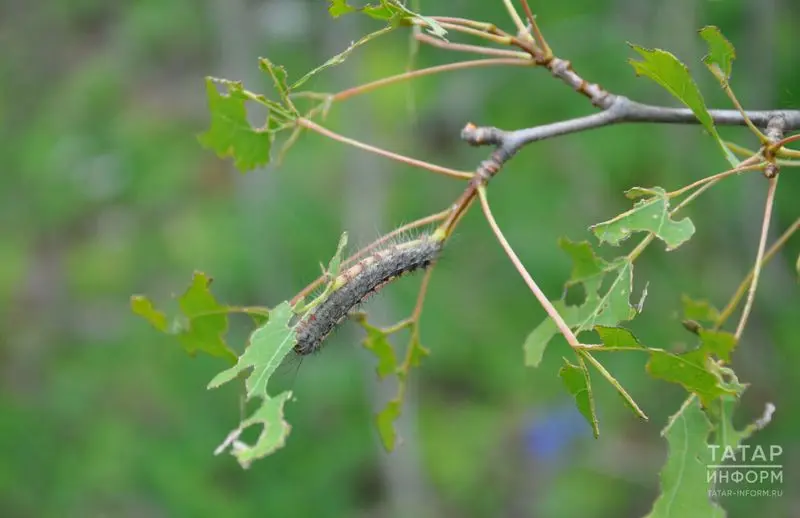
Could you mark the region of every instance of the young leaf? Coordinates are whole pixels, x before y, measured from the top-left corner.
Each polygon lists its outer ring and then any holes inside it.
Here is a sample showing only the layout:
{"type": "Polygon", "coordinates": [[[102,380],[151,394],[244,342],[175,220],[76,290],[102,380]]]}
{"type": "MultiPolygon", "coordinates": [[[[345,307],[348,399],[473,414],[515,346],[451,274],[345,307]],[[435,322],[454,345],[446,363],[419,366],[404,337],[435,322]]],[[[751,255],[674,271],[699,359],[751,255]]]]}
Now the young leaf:
{"type": "Polygon", "coordinates": [[[668,251],[673,250],[688,240],[694,234],[695,228],[691,220],[687,218],[677,221],[671,219],[669,212],[669,200],[664,190],[658,186],[652,189],[633,188],[625,193],[630,198],[636,198],[648,194],[652,196],[636,202],[633,208],[607,221],[594,225],[590,228],[599,240],[616,246],[622,241],[626,239],[634,232],[643,231],[650,232],[666,243],[668,251]]]}
{"type": "Polygon", "coordinates": [[[248,445],[237,439],[232,443],[231,452],[243,468],[247,469],[253,461],[266,457],[284,446],[292,427],[284,420],[284,406],[286,402],[292,395],[291,391],[285,391],[275,397],[262,396],[262,404],[251,416],[241,422],[237,432],[240,432],[253,425],[262,425],[262,430],[254,446],[248,445]]]}
{"type": "Polygon", "coordinates": [[[357,8],[349,5],[346,0],[330,0],[329,13],[334,18],[353,12],[361,12],[374,19],[388,22],[391,26],[395,26],[403,24],[409,25],[415,22],[425,26],[430,34],[440,38],[444,39],[447,32],[442,26],[433,19],[416,13],[409,9],[402,3],[396,0],[380,0],[379,5],[368,4],[361,8],[357,8]]]}
{"type": "Polygon", "coordinates": [[[718,505],[709,499],[709,491],[712,487],[707,478],[707,468],[710,458],[710,452],[707,441],[712,427],[695,398],[689,398],[677,413],[671,417],[669,423],[661,434],[666,437],[668,444],[668,455],[666,463],[661,472],[661,492],[647,518],[724,518],[725,513],[718,505]]]}
{"type": "Polygon", "coordinates": [[[643,59],[642,61],[629,60],[637,75],[645,75],[660,85],[689,108],[690,108],[702,125],[714,138],[720,146],[729,162],[734,166],[738,165],[739,161],[727,147],[722,140],[716,129],[712,118],[705,105],[703,97],[685,65],[672,54],[660,49],[649,49],[628,43],[643,59]]]}
{"type": "Polygon", "coordinates": [[[715,322],[719,317],[719,311],[706,300],[694,300],[684,294],[681,298],[683,309],[684,318],[688,320],[704,321],[709,322],[715,322]]]}
{"type": "Polygon", "coordinates": [[[577,407],[586,420],[591,425],[595,438],[599,437],[599,425],[596,415],[594,401],[589,373],[584,363],[582,358],[579,357],[579,365],[572,364],[564,357],[565,364],[559,371],[559,375],[568,391],[575,399],[577,407]]]}
{"type": "Polygon", "coordinates": [[[331,17],[336,18],[342,15],[357,11],[356,7],[349,6],[346,0],[331,0],[330,3],[331,4],[328,8],[329,13],[331,17]]]}
{"type": "Polygon", "coordinates": [[[388,375],[396,373],[398,367],[397,360],[394,349],[388,339],[388,334],[379,328],[371,325],[367,322],[366,316],[363,313],[356,316],[356,320],[364,329],[367,335],[362,342],[363,346],[374,354],[378,361],[376,369],[379,378],[384,378],[388,375]]]}
{"type": "Polygon", "coordinates": [[[272,310],[267,324],[252,333],[247,347],[234,366],[216,375],[208,385],[208,388],[215,388],[233,379],[244,370],[253,367],[252,371],[246,380],[247,398],[249,399],[256,395],[266,398],[268,381],[283,359],[292,349],[295,343],[295,329],[287,326],[293,315],[291,307],[288,302],[283,302],[272,310]]]}
{"type": "Polygon", "coordinates": [[[734,47],[721,33],[719,29],[715,26],[706,26],[699,31],[700,36],[707,42],[708,46],[709,52],[702,60],[716,76],[722,80],[727,81],[730,77],[732,70],[732,63],[736,56],[734,47]],[[719,71],[719,73],[715,72],[715,65],[719,71]]]}
{"type": "Polygon", "coordinates": [[[397,433],[394,427],[394,422],[400,417],[402,404],[401,399],[393,399],[377,414],[376,421],[378,432],[385,449],[389,452],[393,451],[397,442],[397,433]]]}
{"type": "Polygon", "coordinates": [[[233,157],[235,166],[241,171],[246,172],[268,163],[270,159],[270,152],[275,134],[263,128],[253,128],[248,121],[245,105],[246,99],[242,85],[234,82],[222,82],[227,86],[228,94],[221,94],[217,88],[215,78],[207,77],[206,81],[208,104],[211,115],[211,124],[209,129],[197,138],[203,146],[215,151],[220,158],[233,157]]]}
{"type": "Polygon", "coordinates": [[[289,88],[287,85],[287,73],[284,67],[273,63],[269,59],[261,57],[263,58],[259,58],[259,68],[269,75],[284,106],[290,109],[294,115],[297,115],[297,111],[294,107],[289,97],[289,88]]]}

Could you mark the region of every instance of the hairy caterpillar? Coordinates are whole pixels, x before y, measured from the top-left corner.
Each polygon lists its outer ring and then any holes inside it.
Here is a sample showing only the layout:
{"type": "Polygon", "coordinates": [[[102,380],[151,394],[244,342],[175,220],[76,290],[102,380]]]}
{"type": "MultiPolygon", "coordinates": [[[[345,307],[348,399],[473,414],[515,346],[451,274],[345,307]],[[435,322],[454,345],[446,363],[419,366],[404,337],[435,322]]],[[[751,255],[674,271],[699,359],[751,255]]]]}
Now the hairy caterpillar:
{"type": "Polygon", "coordinates": [[[334,281],[334,291],[317,306],[310,310],[298,325],[294,350],[299,355],[308,355],[318,350],[331,331],[344,320],[352,310],[388,283],[405,274],[429,267],[438,257],[443,247],[444,241],[436,236],[424,235],[419,238],[376,251],[356,264],[343,271],[334,281]]]}

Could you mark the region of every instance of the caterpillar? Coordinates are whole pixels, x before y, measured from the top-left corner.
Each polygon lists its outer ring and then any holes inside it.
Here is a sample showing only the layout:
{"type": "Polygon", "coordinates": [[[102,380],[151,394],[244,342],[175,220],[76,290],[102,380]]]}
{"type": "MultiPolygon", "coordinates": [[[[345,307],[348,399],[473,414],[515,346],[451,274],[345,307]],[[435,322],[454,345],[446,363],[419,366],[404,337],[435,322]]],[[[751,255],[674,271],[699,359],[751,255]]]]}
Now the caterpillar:
{"type": "Polygon", "coordinates": [[[318,351],[327,337],[347,316],[356,307],[391,281],[404,275],[428,267],[433,264],[440,254],[444,244],[443,240],[437,236],[424,235],[413,240],[398,244],[374,252],[369,256],[343,271],[334,281],[335,288],[326,299],[313,308],[305,315],[297,326],[295,353],[302,356],[318,351]]]}

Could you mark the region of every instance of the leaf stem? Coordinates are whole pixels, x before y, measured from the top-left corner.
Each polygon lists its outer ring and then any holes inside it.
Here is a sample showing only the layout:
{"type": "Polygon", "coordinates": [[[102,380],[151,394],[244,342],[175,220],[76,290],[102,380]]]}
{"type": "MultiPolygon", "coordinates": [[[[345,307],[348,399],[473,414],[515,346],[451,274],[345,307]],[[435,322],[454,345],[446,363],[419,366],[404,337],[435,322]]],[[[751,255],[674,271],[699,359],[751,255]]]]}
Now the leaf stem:
{"type": "Polygon", "coordinates": [[[763,261],[769,227],[771,219],[773,204],[778,181],[778,175],[769,179],[769,184],[762,223],[761,233],[758,250],[755,263],[753,270],[753,274],[746,302],[738,325],[735,334],[736,339],[739,340],[743,332],[750,314],[753,304],[760,274],[763,265],[763,261]]]}
{"type": "Polygon", "coordinates": [[[502,0],[508,13],[517,29],[518,35],[522,36],[527,40],[535,45],[535,41],[525,25],[522,19],[518,13],[511,0],[502,0]]]}
{"type": "Polygon", "coordinates": [[[486,193],[485,186],[478,186],[478,193],[481,205],[486,219],[500,244],[515,267],[546,312],[556,325],[571,347],[579,347],[580,343],[575,335],[552,304],[545,295],[522,264],[520,260],[506,239],[496,222],[489,205],[486,193]]]}
{"type": "MultiPolygon", "coordinates": [[[[714,325],[715,330],[721,328],[722,326],[732,314],[747,291],[748,286],[751,284],[754,274],[752,269],[740,284],[733,296],[726,306],[720,314],[714,325]]],[[[770,261],[800,227],[800,217],[794,223],[787,228],[785,232],[781,235],[764,255],[761,264],[762,268],[770,261]]]]}
{"type": "Polygon", "coordinates": [[[692,189],[710,182],[715,182],[729,176],[747,171],[762,170],[765,164],[759,164],[741,166],[741,164],[733,168],[704,178],[703,178],[677,190],[666,194],[670,198],[679,196],[692,189]]]}
{"type": "Polygon", "coordinates": [[[459,171],[391,152],[341,135],[321,126],[306,118],[301,117],[297,119],[297,124],[332,139],[351,146],[380,155],[405,164],[424,169],[439,174],[460,179],[469,179],[474,175],[469,172],[459,171]]]}
{"type": "Polygon", "coordinates": [[[414,36],[416,40],[431,46],[448,50],[467,52],[499,57],[516,58],[524,60],[530,60],[530,55],[525,52],[504,49],[500,49],[475,45],[449,42],[443,41],[426,34],[421,33],[414,36]]]}

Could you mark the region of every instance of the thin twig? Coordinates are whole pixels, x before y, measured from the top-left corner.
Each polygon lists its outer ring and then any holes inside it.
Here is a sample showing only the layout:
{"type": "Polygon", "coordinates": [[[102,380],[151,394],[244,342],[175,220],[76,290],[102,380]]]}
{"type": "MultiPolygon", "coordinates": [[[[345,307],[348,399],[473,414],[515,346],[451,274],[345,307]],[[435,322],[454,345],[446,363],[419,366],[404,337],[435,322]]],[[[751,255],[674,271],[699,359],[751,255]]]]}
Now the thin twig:
{"type": "Polygon", "coordinates": [[[552,51],[545,39],[538,25],[527,0],[521,0],[526,16],[531,27],[531,31],[538,46],[542,49],[545,58],[548,58],[552,56],[552,51]]]}
{"type": "Polygon", "coordinates": [[[765,206],[759,245],[748,295],[740,320],[735,333],[737,340],[740,339],[750,314],[753,304],[760,274],[763,264],[763,260],[771,217],[774,199],[778,180],[778,175],[769,179],[769,186],[765,206]]]}
{"type": "Polygon", "coordinates": [[[692,189],[710,182],[715,182],[729,176],[742,173],[748,171],[762,170],[765,164],[756,164],[742,167],[740,163],[740,165],[731,169],[703,178],[672,192],[668,193],[667,196],[672,197],[676,197],[692,189]]]}
{"type": "Polygon", "coordinates": [[[478,194],[484,214],[493,232],[511,261],[515,267],[546,312],[556,325],[571,347],[579,347],[580,343],[575,335],[530,275],[506,239],[496,222],[489,206],[484,185],[478,188],[478,194]]]}
{"type": "MultiPolygon", "coordinates": [[[[732,314],[747,291],[752,282],[754,275],[754,270],[751,270],[748,274],[742,281],[726,306],[721,312],[714,325],[714,329],[720,329],[732,314]]],[[[800,230],[800,218],[797,218],[773,244],[767,252],[765,253],[761,262],[761,268],[765,267],[769,262],[797,231],[800,230]]]]}
{"type": "Polygon", "coordinates": [[[535,40],[528,31],[522,19],[517,12],[511,0],[502,0],[505,6],[508,13],[517,29],[518,35],[525,37],[528,41],[535,44],[535,40]]]}
{"type": "Polygon", "coordinates": [[[391,159],[400,162],[436,173],[459,179],[470,179],[473,175],[469,172],[459,171],[437,165],[388,151],[341,135],[321,126],[306,118],[297,118],[297,124],[332,139],[391,159]]]}
{"type": "Polygon", "coordinates": [[[449,42],[443,41],[426,34],[422,33],[414,35],[418,41],[434,47],[455,51],[469,52],[491,56],[515,58],[530,60],[530,55],[525,52],[494,48],[468,44],[449,42]]]}
{"type": "Polygon", "coordinates": [[[512,66],[530,66],[532,61],[520,59],[516,57],[509,57],[506,58],[479,59],[452,63],[415,70],[399,74],[347,89],[332,95],[331,97],[332,101],[342,101],[354,96],[372,91],[376,89],[396,83],[424,76],[443,72],[489,66],[507,65],[512,66]]]}

